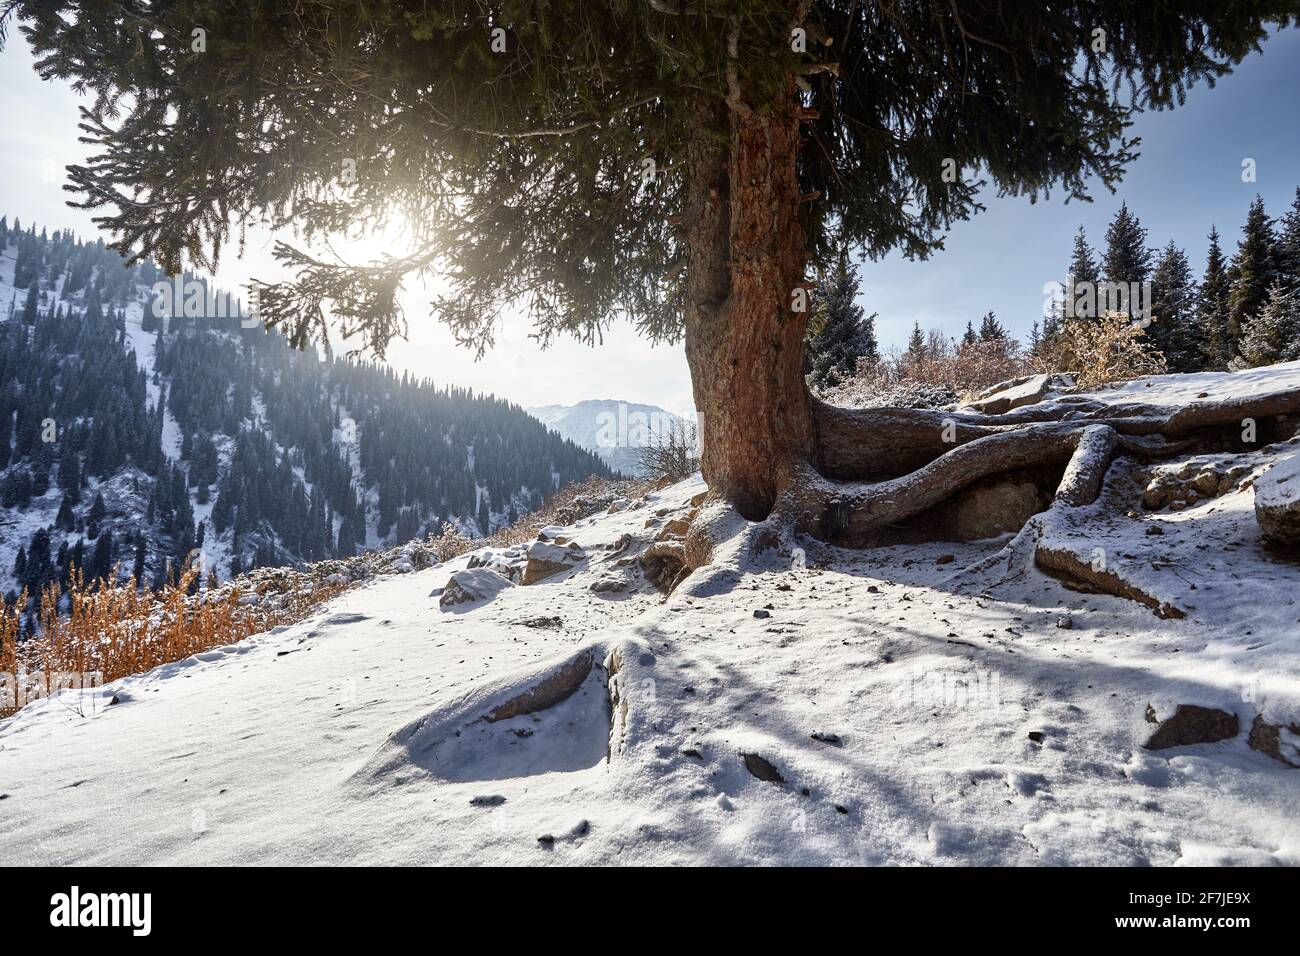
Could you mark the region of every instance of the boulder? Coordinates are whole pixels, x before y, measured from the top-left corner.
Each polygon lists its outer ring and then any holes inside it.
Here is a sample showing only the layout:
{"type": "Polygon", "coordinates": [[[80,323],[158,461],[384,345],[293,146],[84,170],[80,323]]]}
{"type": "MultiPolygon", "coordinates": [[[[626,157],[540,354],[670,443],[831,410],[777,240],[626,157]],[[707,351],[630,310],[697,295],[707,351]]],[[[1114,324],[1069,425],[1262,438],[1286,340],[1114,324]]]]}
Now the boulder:
{"type": "Polygon", "coordinates": [[[1264,721],[1262,714],[1257,714],[1254,720],[1248,738],[1248,745],[1253,749],[1294,768],[1300,768],[1300,724],[1271,724],[1264,721]]]}
{"type": "Polygon", "coordinates": [[[489,600],[505,589],[514,586],[510,580],[497,572],[485,567],[479,567],[454,572],[446,585],[442,588],[439,603],[443,609],[467,603],[489,600]]]}
{"type": "Polygon", "coordinates": [[[1300,544],[1300,450],[1280,460],[1254,482],[1256,518],[1264,538],[1275,543],[1295,545],[1300,544]]]}
{"type": "Polygon", "coordinates": [[[1046,507],[1034,483],[1006,481],[973,488],[958,498],[950,530],[952,539],[965,541],[991,538],[1009,532],[1018,532],[1030,517],[1046,507]]]}
{"type": "Polygon", "coordinates": [[[1142,747],[1149,750],[1157,750],[1202,743],[1210,743],[1235,737],[1240,729],[1237,716],[1222,710],[1180,703],[1176,708],[1172,716],[1162,721],[1158,719],[1153,708],[1148,704],[1146,720],[1159,726],[1142,747]]]}
{"type": "Polygon", "coordinates": [[[968,407],[987,414],[1002,414],[1013,409],[1038,402],[1057,389],[1072,387],[1073,381],[1068,376],[1043,374],[1037,374],[1003,382],[986,389],[968,403],[968,407]]]}
{"type": "Polygon", "coordinates": [[[522,583],[527,586],[573,568],[585,559],[585,553],[576,542],[569,542],[566,546],[538,541],[529,546],[527,553],[527,562],[524,569],[522,583]]]}

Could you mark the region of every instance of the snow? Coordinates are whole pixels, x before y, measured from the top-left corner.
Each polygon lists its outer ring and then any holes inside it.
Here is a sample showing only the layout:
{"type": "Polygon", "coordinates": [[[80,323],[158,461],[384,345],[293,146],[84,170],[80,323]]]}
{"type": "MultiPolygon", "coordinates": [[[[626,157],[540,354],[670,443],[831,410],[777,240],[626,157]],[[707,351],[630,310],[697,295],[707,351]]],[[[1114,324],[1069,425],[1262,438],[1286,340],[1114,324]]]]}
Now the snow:
{"type": "Polygon", "coordinates": [[[1280,460],[1263,474],[1255,483],[1255,494],[1258,501],[1270,507],[1283,507],[1294,506],[1296,502],[1300,502],[1300,449],[1293,454],[1280,460]]]}
{"type": "MultiPolygon", "coordinates": [[[[577,541],[588,559],[565,574],[444,609],[433,595],[455,574],[519,565],[521,550],[467,555],[427,570],[376,578],[344,594],[298,624],[92,691],[69,691],[29,706],[0,727],[0,854],[13,863],[863,864],[1300,865],[1300,772],[1247,747],[1247,731],[1257,713],[1278,724],[1300,718],[1300,565],[1261,546],[1249,482],[1178,511],[1143,512],[1131,463],[1112,467],[1091,519],[1043,521],[1053,546],[1104,551],[1105,561],[1187,616],[1163,620],[1135,601],[1069,590],[1034,568],[1009,573],[1002,551],[1009,539],[843,551],[804,540],[797,558],[739,553],[739,534],[665,601],[626,559],[656,535],[646,516],[684,517],[703,484],[697,477],[547,534],[577,541]],[[1147,707],[1163,718],[1180,703],[1223,708],[1239,717],[1241,733],[1219,742],[1147,752],[1147,707]],[[758,780],[742,755],[760,756],[785,782],[758,780]],[[615,576],[627,582],[621,594],[593,593],[591,584],[615,576]]],[[[1296,363],[1267,372],[1171,377],[1104,392],[1105,400],[1184,403],[1203,390],[1280,389],[1300,379],[1296,363]]],[[[1286,443],[1246,457],[1257,474],[1294,450],[1286,443]]],[[[1294,753],[1296,735],[1283,729],[1280,745],[1294,753]]],[[[1159,467],[1201,466],[1203,455],[1159,467]]]]}

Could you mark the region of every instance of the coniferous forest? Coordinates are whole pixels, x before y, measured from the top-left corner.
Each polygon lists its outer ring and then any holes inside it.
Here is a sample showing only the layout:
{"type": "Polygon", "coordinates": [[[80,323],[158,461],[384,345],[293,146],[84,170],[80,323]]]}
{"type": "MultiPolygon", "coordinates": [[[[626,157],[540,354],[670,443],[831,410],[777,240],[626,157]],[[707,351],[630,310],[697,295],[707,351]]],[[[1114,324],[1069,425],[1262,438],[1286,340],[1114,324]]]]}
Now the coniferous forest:
{"type": "Polygon", "coordinates": [[[596,456],[557,436],[516,406],[488,395],[399,374],[386,366],[292,349],[281,336],[235,318],[155,316],[151,289],[165,275],[150,261],[129,268],[101,242],[84,242],[70,232],[38,230],[4,218],[0,229],[0,345],[0,578],[14,594],[25,585],[31,593],[79,568],[87,578],[134,575],[143,585],[161,585],[197,550],[220,579],[250,568],[353,555],[360,550],[438,532],[448,522],[481,535],[512,521],[559,485],[609,471],[596,456]]]}

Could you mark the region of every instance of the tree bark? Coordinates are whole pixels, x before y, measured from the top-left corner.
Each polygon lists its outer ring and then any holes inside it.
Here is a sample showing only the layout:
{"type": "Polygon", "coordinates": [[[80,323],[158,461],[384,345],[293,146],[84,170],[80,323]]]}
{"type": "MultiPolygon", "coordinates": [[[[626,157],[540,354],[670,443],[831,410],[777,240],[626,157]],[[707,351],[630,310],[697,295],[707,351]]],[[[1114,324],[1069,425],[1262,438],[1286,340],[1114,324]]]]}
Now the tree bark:
{"type": "Polygon", "coordinates": [[[685,346],[700,423],[703,474],[713,493],[729,501],[746,519],[761,520],[769,514],[798,464],[813,459],[814,433],[810,400],[803,376],[802,341],[807,318],[795,296],[806,296],[804,234],[800,225],[797,162],[799,143],[798,101],[792,89],[782,104],[760,111],[741,106],[717,107],[728,114],[723,124],[716,114],[702,113],[697,140],[688,151],[688,184],[684,215],[688,256],[685,346]],[[729,129],[727,138],[709,136],[718,128],[729,129]]]}

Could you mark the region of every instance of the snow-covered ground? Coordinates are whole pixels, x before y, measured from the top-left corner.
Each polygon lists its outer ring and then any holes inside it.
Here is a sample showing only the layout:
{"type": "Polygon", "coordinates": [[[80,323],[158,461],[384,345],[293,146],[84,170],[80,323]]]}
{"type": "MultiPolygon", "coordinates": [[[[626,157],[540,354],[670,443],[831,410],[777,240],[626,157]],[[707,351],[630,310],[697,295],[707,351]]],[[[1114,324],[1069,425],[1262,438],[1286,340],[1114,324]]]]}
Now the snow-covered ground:
{"type": "MultiPolygon", "coordinates": [[[[726,549],[664,601],[628,559],[704,489],[697,478],[564,530],[587,554],[576,569],[528,586],[504,586],[493,599],[442,607],[434,594],[471,556],[420,572],[379,578],[336,599],[303,623],[88,693],[71,692],[31,705],[0,727],[0,854],[11,863],[1002,864],[1300,864],[1300,772],[1246,744],[1256,714],[1278,725],[1300,720],[1300,562],[1261,545],[1249,482],[1296,443],[1240,457],[1252,470],[1225,492],[1172,509],[1144,510],[1133,464],[1116,464],[1090,523],[1051,529],[1059,545],[1094,550],[1186,618],[1165,620],[1135,601],[1071,590],[1033,568],[1009,574],[1003,561],[964,571],[1005,546],[1008,539],[842,551],[805,542],[806,556],[744,558],[726,549]],[[1221,708],[1238,717],[1240,732],[1221,742],[1150,751],[1141,746],[1179,703],[1221,708]]],[[[1194,400],[1207,383],[1168,380],[1129,387],[1140,399],[1194,400]]],[[[1215,463],[1200,455],[1157,467],[1196,474],[1215,463]]],[[[1256,387],[1292,383],[1300,368],[1279,367],[1256,387]]]]}

